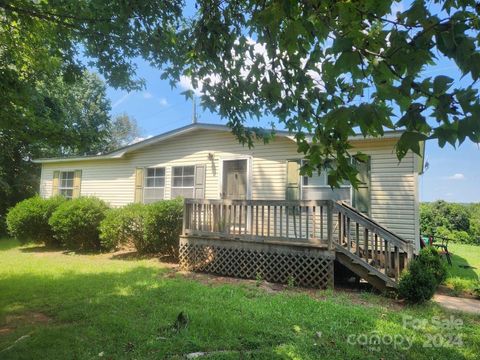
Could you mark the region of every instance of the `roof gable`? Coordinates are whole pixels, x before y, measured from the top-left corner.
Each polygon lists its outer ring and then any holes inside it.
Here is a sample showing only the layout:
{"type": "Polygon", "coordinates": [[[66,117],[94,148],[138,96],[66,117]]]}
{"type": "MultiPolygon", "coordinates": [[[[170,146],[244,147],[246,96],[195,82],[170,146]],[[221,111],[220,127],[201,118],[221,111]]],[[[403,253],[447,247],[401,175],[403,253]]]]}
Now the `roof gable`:
{"type": "MultiPolygon", "coordinates": [[[[73,161],[100,160],[121,158],[126,154],[135,151],[137,151],[148,146],[162,142],[171,138],[198,130],[205,130],[231,132],[231,128],[224,125],[199,123],[194,123],[155,136],[144,140],[137,143],[125,146],[108,153],[98,155],[52,158],[42,158],[33,160],[34,163],[49,163],[73,161]]],[[[288,131],[275,130],[275,135],[288,138],[294,141],[294,136],[288,131]]],[[[402,132],[396,131],[386,132],[382,138],[389,138],[387,139],[399,138],[402,132]]],[[[366,138],[361,135],[356,135],[351,137],[351,141],[362,140],[378,140],[378,138],[366,138]]]]}

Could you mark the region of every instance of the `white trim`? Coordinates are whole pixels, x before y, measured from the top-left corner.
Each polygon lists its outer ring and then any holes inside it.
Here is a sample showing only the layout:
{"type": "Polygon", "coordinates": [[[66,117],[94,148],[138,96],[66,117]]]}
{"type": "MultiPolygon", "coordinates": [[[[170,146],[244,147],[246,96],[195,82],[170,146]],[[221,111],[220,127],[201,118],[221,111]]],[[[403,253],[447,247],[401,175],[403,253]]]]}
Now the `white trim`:
{"type": "MultiPolygon", "coordinates": [[[[196,164],[190,165],[191,164],[185,165],[177,164],[179,165],[171,165],[170,168],[171,168],[170,173],[170,199],[172,199],[172,195],[173,189],[192,189],[192,198],[195,194],[195,188],[196,168],[196,164]],[[193,182],[192,186],[175,186],[173,185],[174,181],[174,168],[184,168],[187,167],[193,167],[194,169],[193,178],[193,182]]],[[[184,177],[183,173],[183,169],[182,172],[182,178],[184,177]]],[[[190,177],[193,175],[188,175],[186,176],[190,177]]],[[[180,176],[175,176],[178,177],[180,176]]],[[[182,182],[183,184],[183,179],[182,182]]]]}
{"type": "Polygon", "coordinates": [[[68,199],[72,199],[73,197],[73,193],[75,186],[74,187],[75,177],[75,170],[60,170],[59,173],[59,179],[58,190],[58,194],[63,196],[68,199]],[[72,173],[73,175],[74,176],[70,179],[67,178],[66,181],[71,180],[72,182],[72,186],[70,187],[66,187],[62,186],[62,181],[65,179],[62,179],[63,174],[65,174],[66,173],[72,173]],[[61,193],[65,190],[71,190],[72,192],[72,196],[70,197],[68,197],[61,193]]]}
{"type": "Polygon", "coordinates": [[[418,165],[419,157],[415,154],[413,154],[414,159],[413,160],[414,185],[414,234],[415,232],[414,242],[415,252],[418,252],[420,249],[420,211],[419,206],[420,208],[419,197],[419,180],[418,165]]]}
{"type": "Polygon", "coordinates": [[[219,180],[218,182],[219,186],[218,190],[219,198],[220,200],[222,198],[223,188],[223,161],[242,160],[247,160],[247,200],[252,200],[252,184],[253,162],[253,157],[249,155],[231,155],[233,156],[220,157],[218,158],[219,162],[219,180]]]}
{"type": "Polygon", "coordinates": [[[149,166],[143,168],[144,175],[143,178],[143,190],[142,203],[146,204],[145,203],[145,190],[148,189],[163,189],[163,199],[158,199],[158,201],[167,199],[166,198],[166,187],[167,171],[167,167],[165,166],[149,166]],[[148,169],[156,169],[159,168],[163,168],[164,170],[164,177],[163,175],[164,181],[164,186],[162,187],[147,187],[146,185],[146,181],[147,177],[155,179],[156,178],[158,178],[156,176],[152,177],[147,176],[147,173],[148,169]]]}

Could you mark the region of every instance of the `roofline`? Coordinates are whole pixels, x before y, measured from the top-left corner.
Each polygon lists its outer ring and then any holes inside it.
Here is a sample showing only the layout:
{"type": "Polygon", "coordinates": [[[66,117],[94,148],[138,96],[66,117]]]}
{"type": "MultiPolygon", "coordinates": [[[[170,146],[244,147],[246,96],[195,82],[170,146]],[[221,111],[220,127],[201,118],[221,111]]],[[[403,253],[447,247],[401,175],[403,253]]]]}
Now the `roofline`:
{"type": "MultiPolygon", "coordinates": [[[[78,161],[97,160],[103,160],[121,158],[127,153],[140,149],[158,142],[164,141],[173,137],[190,132],[194,130],[212,130],[229,132],[233,131],[228,126],[219,124],[193,123],[155,136],[136,143],[134,144],[128,145],[105,154],[84,156],[61,157],[53,158],[41,158],[32,160],[33,163],[52,163],[78,161]]],[[[357,134],[349,137],[349,140],[354,141],[364,141],[384,139],[392,139],[399,138],[404,131],[386,131],[381,138],[373,137],[365,137],[361,134],[357,134]]],[[[275,134],[284,137],[286,137],[294,141],[295,137],[291,132],[282,130],[275,130],[275,134]]]]}

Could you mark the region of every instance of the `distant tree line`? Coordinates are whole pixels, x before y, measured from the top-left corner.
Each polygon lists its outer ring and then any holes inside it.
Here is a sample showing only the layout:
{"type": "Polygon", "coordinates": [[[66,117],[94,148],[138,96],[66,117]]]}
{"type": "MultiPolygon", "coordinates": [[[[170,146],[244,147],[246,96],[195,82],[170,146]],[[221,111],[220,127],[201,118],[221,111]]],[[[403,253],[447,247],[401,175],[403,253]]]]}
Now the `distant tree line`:
{"type": "Polygon", "coordinates": [[[480,245],[480,203],[469,204],[451,203],[441,200],[430,203],[422,203],[420,207],[420,223],[422,235],[442,237],[450,240],[456,242],[480,245]]]}

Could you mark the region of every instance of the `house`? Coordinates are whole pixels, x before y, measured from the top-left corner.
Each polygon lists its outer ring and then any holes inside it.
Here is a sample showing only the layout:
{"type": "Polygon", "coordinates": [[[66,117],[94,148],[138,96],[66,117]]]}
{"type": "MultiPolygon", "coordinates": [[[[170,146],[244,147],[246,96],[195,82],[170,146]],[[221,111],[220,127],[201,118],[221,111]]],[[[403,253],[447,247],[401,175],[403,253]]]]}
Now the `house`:
{"type": "MultiPolygon", "coordinates": [[[[80,196],[97,196],[113,206],[121,206],[134,202],[147,203],[181,196],[185,198],[215,200],[288,201],[341,201],[360,215],[373,224],[366,225],[373,237],[374,229],[378,226],[418,249],[419,231],[419,212],[418,179],[423,167],[423,158],[409,152],[400,163],[396,157],[394,147],[402,132],[388,132],[381,138],[350,137],[352,146],[369,156],[369,162],[359,169],[363,185],[356,189],[344,184],[340,189],[332,190],[327,184],[325,174],[303,177],[299,173],[302,156],[297,153],[296,143],[290,133],[279,131],[275,139],[268,144],[258,143],[251,149],[238,143],[227,126],[195,123],[148,139],[104,155],[42,159],[34,160],[41,165],[40,195],[44,197],[60,194],[70,198],[80,196]]],[[[336,226],[332,233],[341,233],[348,237],[352,230],[346,231],[347,219],[343,227],[336,226]]],[[[312,225],[313,219],[303,223],[308,227],[312,225]]],[[[244,218],[254,216],[249,212],[245,212],[244,218]]],[[[250,219],[244,226],[251,228],[252,224],[250,219]]],[[[375,253],[367,248],[367,253],[373,257],[375,253]]],[[[358,248],[363,240],[358,240],[358,229],[357,225],[358,248]]]]}

